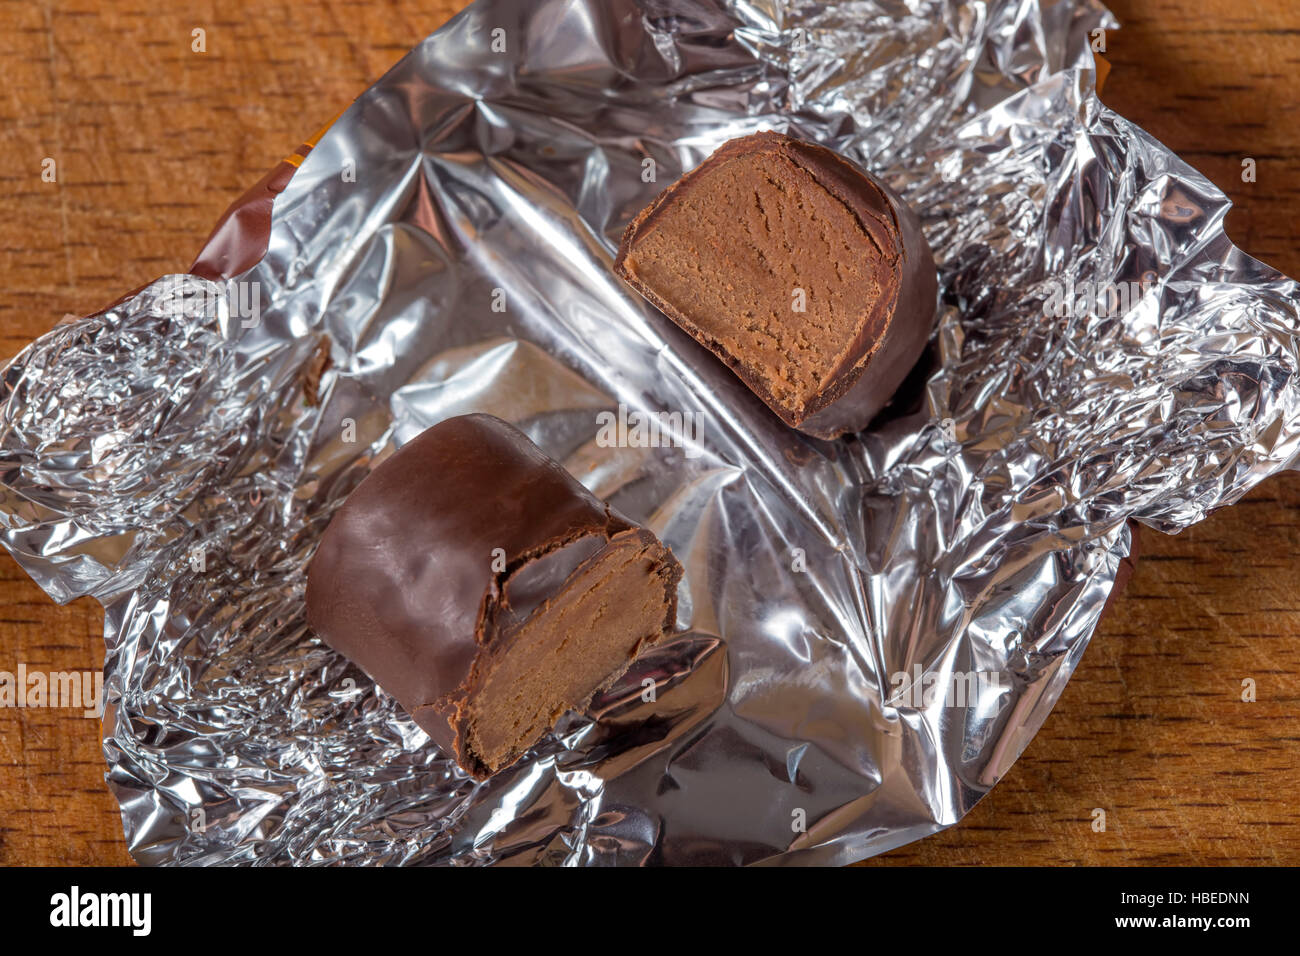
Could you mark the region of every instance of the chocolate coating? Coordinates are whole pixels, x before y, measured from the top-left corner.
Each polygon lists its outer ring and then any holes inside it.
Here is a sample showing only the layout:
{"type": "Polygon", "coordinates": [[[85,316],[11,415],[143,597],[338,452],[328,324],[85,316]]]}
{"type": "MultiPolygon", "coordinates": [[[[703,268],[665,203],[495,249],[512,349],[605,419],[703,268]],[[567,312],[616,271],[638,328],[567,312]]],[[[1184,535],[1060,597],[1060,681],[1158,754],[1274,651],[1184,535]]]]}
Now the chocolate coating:
{"type": "Polygon", "coordinates": [[[469,738],[476,697],[520,639],[560,669],[573,666],[564,655],[593,654],[599,646],[615,656],[615,666],[565,704],[580,707],[594,692],[618,679],[640,649],[674,627],[680,566],[655,536],[612,511],[514,427],[492,416],[477,414],[448,419],[426,430],[385,461],[356,488],[334,516],[309,567],[307,591],[307,622],[327,644],[352,660],[401,703],[425,731],[467,771],[481,778],[500,768],[485,754],[474,753],[469,738]],[[582,600],[596,601],[600,587],[647,578],[649,624],[622,624],[617,613],[582,616],[582,600]],[[565,616],[548,625],[547,614],[565,616]]]}
{"type": "Polygon", "coordinates": [[[925,349],[936,315],[937,273],[917,217],[892,190],[849,161],[827,149],[770,131],[731,140],[661,194],[626,227],[614,270],[685,331],[725,362],[786,424],[822,439],[863,429],[892,396],[925,349]],[[807,311],[791,309],[791,289],[807,290],[807,311]]]}

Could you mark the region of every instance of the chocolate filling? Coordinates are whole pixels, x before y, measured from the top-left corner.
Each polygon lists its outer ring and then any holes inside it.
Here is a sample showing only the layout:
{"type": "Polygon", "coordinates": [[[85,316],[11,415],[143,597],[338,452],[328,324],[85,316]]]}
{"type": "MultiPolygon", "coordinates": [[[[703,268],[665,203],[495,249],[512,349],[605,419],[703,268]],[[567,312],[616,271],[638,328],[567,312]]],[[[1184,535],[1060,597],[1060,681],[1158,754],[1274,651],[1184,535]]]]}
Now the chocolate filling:
{"type": "Polygon", "coordinates": [[[609,509],[516,429],[491,415],[470,415],[446,420],[416,437],[368,476],[340,508],[327,529],[308,571],[307,610],[309,624],[331,647],[350,658],[402,704],[425,731],[468,772],[482,778],[508,766],[548,731],[565,711],[583,705],[622,674],[643,647],[658,640],[674,627],[680,566],[655,536],[609,509]]]}
{"type": "Polygon", "coordinates": [[[634,530],[618,535],[591,560],[576,570],[544,608],[501,639],[501,650],[491,656],[482,678],[481,689],[466,706],[467,752],[472,760],[493,772],[508,765],[552,727],[564,712],[585,705],[596,691],[612,683],[624,673],[643,645],[657,641],[664,629],[664,577],[669,570],[660,559],[661,545],[634,530]]]}
{"type": "Polygon", "coordinates": [[[937,282],[933,261],[914,214],[885,186],[831,151],[772,132],[733,140],[659,196],[626,230],[615,267],[617,272],[687,332],[718,356],[788,424],[827,439],[865,427],[898,387],[923,350],[934,320],[937,282]]]}

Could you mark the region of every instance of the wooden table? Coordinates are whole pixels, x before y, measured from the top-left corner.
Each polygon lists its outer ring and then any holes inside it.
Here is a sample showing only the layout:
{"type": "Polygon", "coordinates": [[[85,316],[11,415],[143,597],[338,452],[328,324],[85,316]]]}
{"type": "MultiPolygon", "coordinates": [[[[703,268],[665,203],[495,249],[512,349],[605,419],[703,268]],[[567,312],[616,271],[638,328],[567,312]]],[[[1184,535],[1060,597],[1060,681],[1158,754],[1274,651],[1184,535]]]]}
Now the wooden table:
{"type": "MultiPolygon", "coordinates": [[[[463,4],[457,0],[248,0],[190,5],[198,13],[181,13],[144,0],[50,4],[5,0],[0,5],[0,130],[0,244],[5,278],[0,294],[0,355],[10,356],[66,313],[87,314],[160,275],[182,271],[224,207],[463,4]],[[57,159],[58,184],[40,178],[45,157],[57,159]],[[190,51],[195,28],[206,29],[207,53],[190,51]]],[[[876,863],[1045,864],[1300,863],[1300,565],[1300,474],[1270,480],[1246,500],[1177,538],[1146,532],[1141,563],[1044,728],[999,787],[954,829],[871,862],[876,863]],[[1258,684],[1257,702],[1241,702],[1242,679],[1258,684]],[[1106,810],[1106,831],[1092,830],[1094,808],[1106,810]]],[[[1292,216],[1300,180],[1299,9],[1292,0],[1114,0],[1124,30],[1109,34],[1107,102],[1166,142],[1223,188],[1238,203],[1227,224],[1236,243],[1290,275],[1300,275],[1292,216]],[[1241,181],[1244,157],[1258,160],[1257,182],[1241,181]]],[[[62,710],[0,710],[0,864],[128,864],[116,805],[104,786],[98,724],[62,710]]],[[[0,560],[0,669],[95,670],[102,662],[102,611],[91,599],[56,608],[5,554],[0,560]]]]}

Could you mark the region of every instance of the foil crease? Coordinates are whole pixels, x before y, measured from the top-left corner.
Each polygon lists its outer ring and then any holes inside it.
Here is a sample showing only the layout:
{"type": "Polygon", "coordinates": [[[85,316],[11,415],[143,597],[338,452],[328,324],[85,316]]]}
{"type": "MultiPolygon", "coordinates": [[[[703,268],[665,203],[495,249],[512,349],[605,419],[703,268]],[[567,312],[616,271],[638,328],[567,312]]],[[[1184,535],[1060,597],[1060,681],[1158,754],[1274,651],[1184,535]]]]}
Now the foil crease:
{"type": "Polygon", "coordinates": [[[1177,532],[1295,461],[1299,432],[1296,284],[1237,250],[1222,231],[1227,199],[1203,177],[1095,97],[1091,37],[1116,23],[1098,3],[1066,0],[791,0],[480,0],[410,53],[336,122],[275,202],[270,248],[258,267],[228,283],[169,276],[99,315],[58,326],[6,366],[0,410],[0,528],[6,548],[57,602],[91,594],[105,605],[106,689],[103,746],[131,854],[146,864],[533,864],[845,863],[884,851],[954,824],[1002,777],[1043,722],[1085,649],[1131,545],[1130,521],[1177,532]],[[507,772],[475,785],[385,695],[304,627],[304,570],[330,513],[373,466],[425,426],[473,410],[514,421],[601,497],[657,532],[685,565],[677,635],[507,772]],[[941,270],[942,313],[930,354],[889,411],[863,434],[828,444],[788,431],[724,369],[610,274],[621,227],[662,188],[725,140],[761,128],[784,129],[840,150],[888,179],[920,213],[941,270]],[[595,416],[619,408],[701,415],[698,447],[603,447],[595,416]],[[1141,283],[1128,308],[1051,309],[1053,289],[1090,283],[1141,283]],[[894,675],[978,674],[994,676],[961,704],[900,691],[894,675]],[[313,405],[312,361],[321,347],[332,357],[313,405]],[[254,290],[260,322],[231,306],[254,290]]]}

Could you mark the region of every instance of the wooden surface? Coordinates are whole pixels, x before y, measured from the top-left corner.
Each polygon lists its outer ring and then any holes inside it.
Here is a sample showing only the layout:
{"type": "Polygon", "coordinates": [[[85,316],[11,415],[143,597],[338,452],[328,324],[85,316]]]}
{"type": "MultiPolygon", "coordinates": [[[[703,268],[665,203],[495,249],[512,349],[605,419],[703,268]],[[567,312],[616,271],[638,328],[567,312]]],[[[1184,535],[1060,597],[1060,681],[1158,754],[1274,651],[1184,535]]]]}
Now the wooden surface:
{"type": "MultiPolygon", "coordinates": [[[[185,4],[185,14],[142,0],[56,4],[0,0],[0,262],[0,356],[10,356],[66,313],[86,314],[162,274],[183,270],[224,207],[462,4],[455,0],[306,0],[185,4]],[[44,158],[57,160],[58,184],[41,182],[44,158]],[[207,53],[191,53],[191,33],[207,30],[207,53]]],[[[1300,565],[1300,476],[1287,474],[1176,539],[1146,532],[1140,566],[1041,733],[999,787],[955,828],[872,863],[1048,864],[1300,863],[1300,565]],[[1259,686],[1256,703],[1240,702],[1243,677],[1259,686]],[[1091,827],[1096,808],[1107,811],[1105,833],[1091,827]]],[[[1115,0],[1124,30],[1109,34],[1107,102],[1172,146],[1236,200],[1228,231],[1245,249],[1291,275],[1300,275],[1292,216],[1299,184],[1300,9],[1290,0],[1115,0]],[[1258,160],[1258,182],[1240,181],[1244,157],[1258,160]]],[[[104,785],[98,723],[61,710],[2,710],[0,714],[0,863],[128,863],[116,806],[104,785]]],[[[6,555],[0,557],[0,670],[94,670],[102,662],[102,613],[90,599],[56,608],[6,555]]]]}

